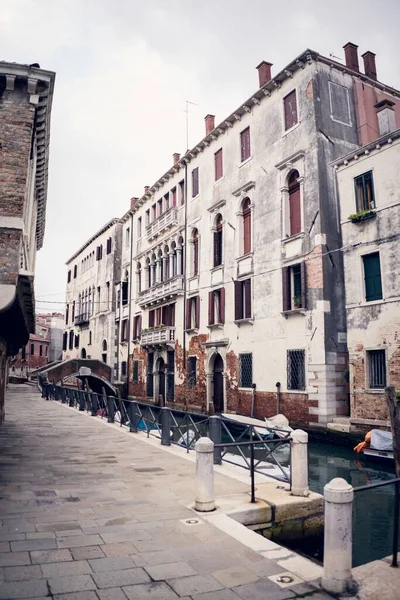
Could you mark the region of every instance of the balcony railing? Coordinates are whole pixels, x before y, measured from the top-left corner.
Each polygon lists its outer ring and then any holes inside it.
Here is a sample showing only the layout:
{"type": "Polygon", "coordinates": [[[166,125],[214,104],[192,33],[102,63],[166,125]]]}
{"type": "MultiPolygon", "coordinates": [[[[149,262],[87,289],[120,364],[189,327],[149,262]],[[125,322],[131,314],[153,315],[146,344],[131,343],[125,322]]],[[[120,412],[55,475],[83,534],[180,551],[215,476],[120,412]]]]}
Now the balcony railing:
{"type": "Polygon", "coordinates": [[[159,327],[145,331],[142,331],[141,338],[141,345],[145,346],[175,344],[175,327],[169,326],[162,326],[164,327],[159,327]]]}
{"type": "Polygon", "coordinates": [[[75,316],[75,317],[74,321],[75,325],[81,325],[89,322],[90,318],[90,316],[89,312],[85,312],[83,313],[75,316]]]}
{"type": "Polygon", "coordinates": [[[160,216],[146,227],[146,233],[149,240],[156,237],[161,233],[167,229],[177,224],[177,211],[176,207],[170,207],[165,213],[160,216]]]}
{"type": "Polygon", "coordinates": [[[154,286],[140,292],[137,301],[139,306],[143,307],[162,299],[176,295],[179,295],[183,293],[183,275],[177,275],[154,286]]]}

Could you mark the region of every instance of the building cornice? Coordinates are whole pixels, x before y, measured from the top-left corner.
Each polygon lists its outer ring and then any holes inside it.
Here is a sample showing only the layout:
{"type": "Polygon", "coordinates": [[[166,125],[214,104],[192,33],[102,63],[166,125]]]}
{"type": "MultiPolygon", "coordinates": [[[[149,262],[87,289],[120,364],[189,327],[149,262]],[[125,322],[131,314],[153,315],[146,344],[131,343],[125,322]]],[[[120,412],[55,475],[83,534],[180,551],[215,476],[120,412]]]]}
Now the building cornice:
{"type": "Polygon", "coordinates": [[[85,243],[84,245],[67,260],[65,264],[67,265],[77,258],[93,241],[121,220],[117,218],[113,218],[108,222],[98,231],[90,238],[85,243]]]}
{"type": "Polygon", "coordinates": [[[351,152],[343,156],[336,160],[329,163],[331,165],[337,170],[340,166],[347,166],[351,161],[356,161],[363,156],[368,155],[373,152],[382,150],[386,145],[390,145],[395,140],[400,139],[400,129],[390,132],[371,142],[361,147],[357,148],[351,152]]]}

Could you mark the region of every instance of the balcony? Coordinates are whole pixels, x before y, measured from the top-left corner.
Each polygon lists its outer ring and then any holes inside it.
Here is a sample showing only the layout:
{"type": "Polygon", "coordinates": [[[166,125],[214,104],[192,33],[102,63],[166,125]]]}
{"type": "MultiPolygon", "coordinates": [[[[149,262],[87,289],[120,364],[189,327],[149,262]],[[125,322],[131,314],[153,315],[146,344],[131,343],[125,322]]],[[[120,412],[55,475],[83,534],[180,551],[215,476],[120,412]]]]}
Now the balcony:
{"type": "Polygon", "coordinates": [[[137,301],[140,307],[142,308],[160,301],[174,296],[183,294],[183,275],[177,275],[152,287],[140,292],[137,301]]]}
{"type": "Polygon", "coordinates": [[[147,330],[143,330],[141,336],[140,342],[142,346],[150,346],[169,345],[175,343],[175,327],[169,326],[163,326],[147,330]]]}
{"type": "Polygon", "coordinates": [[[77,326],[81,326],[85,324],[88,324],[90,319],[90,315],[89,312],[85,312],[81,314],[75,316],[74,320],[74,324],[77,326]]]}
{"type": "Polygon", "coordinates": [[[170,207],[165,213],[160,216],[146,227],[146,233],[148,240],[152,240],[165,231],[173,226],[177,225],[177,211],[176,207],[170,207]]]}

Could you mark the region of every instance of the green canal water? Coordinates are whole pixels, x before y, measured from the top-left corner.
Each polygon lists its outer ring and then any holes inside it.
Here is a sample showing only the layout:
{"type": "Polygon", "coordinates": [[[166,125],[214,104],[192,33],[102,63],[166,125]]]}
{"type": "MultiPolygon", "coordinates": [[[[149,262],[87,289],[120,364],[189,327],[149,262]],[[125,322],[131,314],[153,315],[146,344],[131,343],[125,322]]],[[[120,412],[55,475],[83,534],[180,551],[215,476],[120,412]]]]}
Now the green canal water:
{"type": "MultiPolygon", "coordinates": [[[[392,548],[394,496],[394,485],[356,493],[353,505],[353,567],[390,555],[392,548]]],[[[368,459],[355,454],[352,449],[329,444],[310,442],[309,447],[309,470],[310,490],[321,493],[325,484],[335,477],[341,477],[355,487],[395,478],[394,464],[368,459]]],[[[323,538],[307,541],[299,545],[296,549],[316,560],[321,561],[323,557],[323,538]]]]}

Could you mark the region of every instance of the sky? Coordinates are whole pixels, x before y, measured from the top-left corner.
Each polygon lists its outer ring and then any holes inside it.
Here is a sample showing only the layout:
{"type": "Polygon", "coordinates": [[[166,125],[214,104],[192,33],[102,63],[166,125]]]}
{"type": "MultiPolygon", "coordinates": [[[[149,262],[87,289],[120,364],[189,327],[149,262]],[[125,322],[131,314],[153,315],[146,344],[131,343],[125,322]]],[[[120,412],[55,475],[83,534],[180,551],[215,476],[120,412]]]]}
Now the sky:
{"type": "Polygon", "coordinates": [[[204,118],[207,113],[215,114],[217,124],[258,88],[257,66],[263,59],[273,63],[272,75],[277,73],[307,48],[343,59],[343,45],[349,41],[358,44],[360,57],[367,50],[375,52],[379,80],[400,90],[399,36],[400,0],[321,0],[273,2],[268,0],[107,0],[0,0],[0,60],[24,63],[38,62],[42,68],[57,72],[52,112],[45,243],[37,256],[35,291],[37,312],[63,310],[67,271],[65,261],[111,218],[121,216],[128,210],[131,197],[142,196],[145,185],[152,185],[172,164],[172,153],[186,151],[185,107],[187,100],[191,102],[189,118],[189,147],[204,137],[204,118]]]}

